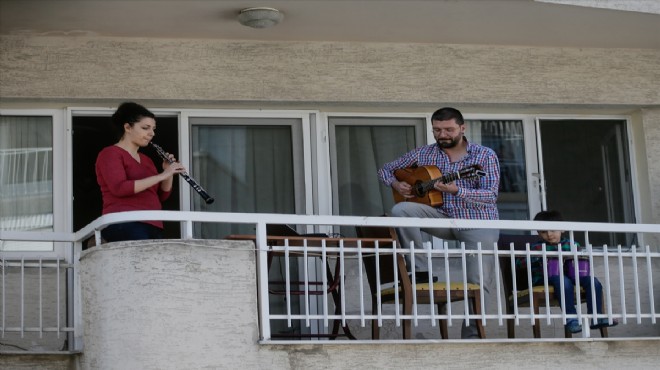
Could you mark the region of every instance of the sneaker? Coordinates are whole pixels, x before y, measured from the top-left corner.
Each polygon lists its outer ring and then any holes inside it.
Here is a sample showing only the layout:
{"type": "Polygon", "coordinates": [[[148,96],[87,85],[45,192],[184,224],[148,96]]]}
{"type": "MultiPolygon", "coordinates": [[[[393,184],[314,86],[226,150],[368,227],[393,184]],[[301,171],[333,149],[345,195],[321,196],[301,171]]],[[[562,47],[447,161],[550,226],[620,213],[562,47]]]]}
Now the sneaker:
{"type": "Polygon", "coordinates": [[[613,318],[612,324],[610,324],[608,319],[606,318],[600,318],[602,319],[598,319],[597,324],[592,325],[591,324],[590,329],[598,329],[606,327],[613,327],[618,325],[618,320],[614,319],[613,318]]]}
{"type": "Polygon", "coordinates": [[[565,327],[569,332],[573,334],[579,333],[583,330],[578,320],[574,319],[571,320],[568,320],[565,326],[565,327]]]}

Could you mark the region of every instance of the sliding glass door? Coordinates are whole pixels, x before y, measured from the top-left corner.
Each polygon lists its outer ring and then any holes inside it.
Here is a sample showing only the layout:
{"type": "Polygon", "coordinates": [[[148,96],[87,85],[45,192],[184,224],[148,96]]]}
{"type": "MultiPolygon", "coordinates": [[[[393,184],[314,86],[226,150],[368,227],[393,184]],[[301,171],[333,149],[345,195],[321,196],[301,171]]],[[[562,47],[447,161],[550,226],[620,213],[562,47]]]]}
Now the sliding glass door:
{"type": "MultiPolygon", "coordinates": [[[[192,197],[192,210],[202,210],[222,212],[261,213],[281,213],[288,214],[305,213],[305,191],[302,128],[304,119],[300,117],[210,117],[190,116],[189,120],[191,129],[190,133],[192,170],[197,180],[216,199],[212,205],[206,205],[197,195],[192,197]]],[[[195,234],[203,238],[223,238],[230,234],[248,234],[254,232],[254,225],[197,225],[195,234]]]]}
{"type": "MultiPolygon", "coordinates": [[[[620,223],[635,223],[633,189],[626,123],[625,119],[538,119],[539,149],[543,199],[545,208],[559,210],[567,221],[620,223]]],[[[611,233],[591,234],[591,242],[598,245],[607,244],[611,246],[619,244],[630,245],[633,241],[633,235],[619,235],[611,233]]]]}

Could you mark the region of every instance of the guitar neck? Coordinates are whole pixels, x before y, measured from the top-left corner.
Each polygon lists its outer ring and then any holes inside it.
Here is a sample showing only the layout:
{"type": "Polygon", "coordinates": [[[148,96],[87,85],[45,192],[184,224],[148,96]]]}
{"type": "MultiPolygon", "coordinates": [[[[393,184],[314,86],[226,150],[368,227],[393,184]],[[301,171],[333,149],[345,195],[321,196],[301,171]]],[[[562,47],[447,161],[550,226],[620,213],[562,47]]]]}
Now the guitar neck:
{"type": "Polygon", "coordinates": [[[429,181],[429,185],[432,186],[437,182],[440,182],[444,184],[454,181],[460,178],[460,173],[457,172],[453,173],[447,174],[435,179],[429,181]]]}

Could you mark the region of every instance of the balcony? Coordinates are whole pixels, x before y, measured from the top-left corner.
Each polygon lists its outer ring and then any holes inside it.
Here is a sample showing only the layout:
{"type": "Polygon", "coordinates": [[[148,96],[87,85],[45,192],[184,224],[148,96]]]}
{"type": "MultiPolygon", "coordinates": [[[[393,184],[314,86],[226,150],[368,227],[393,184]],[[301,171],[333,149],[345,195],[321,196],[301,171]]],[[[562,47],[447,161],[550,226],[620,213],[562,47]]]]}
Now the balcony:
{"type": "MultiPolygon", "coordinates": [[[[83,368],[121,363],[126,369],[148,364],[174,369],[176,363],[195,368],[217,365],[237,352],[234,362],[258,367],[272,360],[275,368],[291,368],[281,356],[314,366],[312,359],[299,357],[302,352],[324,353],[317,361],[328,361],[338,368],[369,353],[368,358],[386,367],[411,361],[426,367],[437,363],[439,352],[456,361],[464,361],[479,348],[513,367],[528,365],[539,353],[562,362],[564,358],[579,363],[585,355],[595,366],[642,366],[656,360],[660,329],[657,322],[659,302],[660,229],[659,225],[575,223],[552,223],[576,239],[594,240],[599,233],[627,234],[636,244],[611,246],[587,244],[587,249],[568,252],[536,252],[525,249],[485,247],[475,251],[442,243],[423,250],[406,246],[386,247],[391,239],[333,235],[334,230],[350,230],[356,226],[373,227],[421,226],[500,229],[502,234],[522,234],[549,226],[539,221],[508,221],[430,220],[393,218],[143,211],[103,216],[76,233],[1,232],[0,239],[64,244],[66,258],[55,259],[39,254],[4,252],[2,258],[1,352],[25,359],[26,355],[68,353],[78,357],[83,368]],[[540,306],[537,314],[522,301],[505,297],[502,263],[507,257],[588,259],[591,271],[602,282],[604,300],[602,318],[620,321],[605,337],[588,327],[593,316],[587,313],[584,296],[574,318],[566,315],[557,307],[540,306]],[[403,302],[402,284],[422,285],[427,282],[404,278],[394,266],[390,272],[396,276],[392,285],[376,284],[372,293],[365,265],[366,258],[377,256],[394,262],[423,253],[439,281],[463,283],[467,261],[475,258],[479,267],[491,256],[496,269],[494,288],[487,300],[480,290],[477,313],[466,310],[471,301],[451,298],[443,310],[435,310],[434,284],[429,286],[428,295],[413,296],[409,313],[402,304],[386,304],[372,312],[372,300],[403,302]],[[82,242],[110,223],[153,218],[182,222],[182,240],[114,242],[82,251],[82,242]],[[194,240],[193,226],[203,222],[254,226],[254,236],[244,236],[244,240],[194,240]],[[272,238],[267,232],[267,224],[292,224],[314,236],[272,238]],[[460,340],[461,323],[467,317],[482,324],[485,339],[460,340]],[[566,339],[562,325],[568,317],[581,320],[583,331],[566,339]],[[447,339],[440,339],[441,319],[447,324],[447,339]],[[541,338],[534,338],[532,326],[538,319],[541,338]],[[379,328],[379,340],[372,339],[372,320],[379,328]],[[507,323],[514,324],[515,338],[510,338],[507,323]],[[404,339],[404,326],[410,324],[410,339],[404,339]],[[275,280],[285,281],[282,289],[272,285],[275,280]],[[567,347],[580,350],[566,355],[567,347]],[[278,253],[269,265],[268,255],[278,253]]],[[[488,356],[481,356],[477,363],[488,366],[488,356]]]]}

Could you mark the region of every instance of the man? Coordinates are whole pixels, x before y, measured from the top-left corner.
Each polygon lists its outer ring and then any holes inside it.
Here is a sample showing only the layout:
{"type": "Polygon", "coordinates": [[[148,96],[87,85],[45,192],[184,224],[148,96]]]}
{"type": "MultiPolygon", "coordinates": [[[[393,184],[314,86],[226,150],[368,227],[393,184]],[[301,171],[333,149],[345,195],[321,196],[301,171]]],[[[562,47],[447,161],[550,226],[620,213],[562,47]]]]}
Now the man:
{"type": "MultiPolygon", "coordinates": [[[[434,189],[442,192],[443,203],[435,207],[418,202],[403,201],[396,204],[391,211],[394,217],[447,218],[490,220],[498,220],[497,200],[500,174],[498,158],[492,149],[469,142],[465,137],[465,128],[462,113],[456,109],[447,107],[435,111],[431,117],[433,134],[436,143],[420,147],[385,165],[377,172],[381,181],[392,188],[407,200],[416,199],[411,185],[404,181],[398,181],[394,174],[395,170],[416,166],[436,166],[443,175],[455,173],[471,165],[480,165],[486,176],[461,178],[449,183],[435,182],[434,189]]],[[[415,248],[422,248],[423,243],[431,240],[430,235],[446,240],[457,240],[465,243],[466,249],[477,249],[477,244],[481,243],[482,250],[492,250],[499,237],[499,230],[491,229],[443,229],[399,228],[398,233],[404,247],[408,247],[413,241],[415,248]]],[[[484,300],[487,301],[494,281],[494,257],[490,255],[483,255],[483,284],[484,300]]],[[[428,268],[426,255],[421,253],[414,258],[417,282],[428,282],[428,268]]],[[[476,257],[467,257],[467,277],[468,283],[480,284],[478,261],[476,257]]],[[[476,326],[471,322],[469,328],[464,322],[461,334],[462,338],[477,338],[476,326]]]]}

